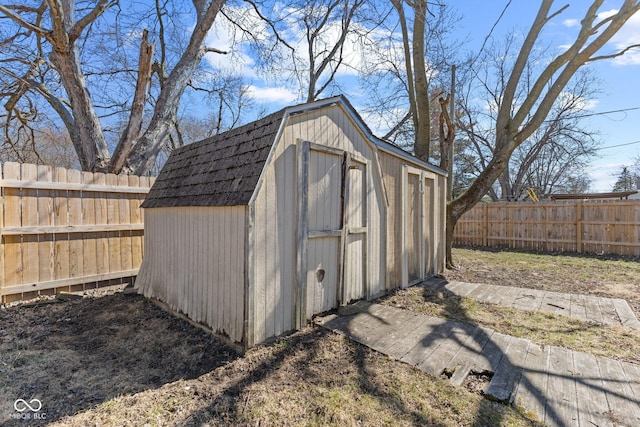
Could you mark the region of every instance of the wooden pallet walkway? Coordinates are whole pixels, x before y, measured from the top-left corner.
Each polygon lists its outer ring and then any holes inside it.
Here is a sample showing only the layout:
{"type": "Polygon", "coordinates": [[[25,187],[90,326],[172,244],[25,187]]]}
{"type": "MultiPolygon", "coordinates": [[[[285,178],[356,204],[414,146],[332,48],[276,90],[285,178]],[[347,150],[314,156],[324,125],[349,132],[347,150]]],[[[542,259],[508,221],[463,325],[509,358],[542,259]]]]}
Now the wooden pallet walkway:
{"type": "Polygon", "coordinates": [[[493,303],[524,310],[552,313],[587,321],[613,325],[618,325],[628,328],[640,330],[640,322],[628,304],[624,299],[617,299],[530,289],[495,285],[459,282],[434,281],[425,285],[436,289],[450,292],[457,295],[471,298],[481,302],[493,303]]]}
{"type": "Polygon", "coordinates": [[[358,301],[349,312],[354,314],[342,316],[332,314],[316,318],[316,323],[328,329],[341,333],[362,344],[437,376],[447,372],[453,384],[462,384],[469,374],[489,373],[493,375],[485,391],[487,397],[517,405],[537,415],[538,420],[550,426],[640,426],[640,366],[553,346],[541,347],[527,340],[498,333],[489,329],[427,316],[388,306],[358,301]]]}

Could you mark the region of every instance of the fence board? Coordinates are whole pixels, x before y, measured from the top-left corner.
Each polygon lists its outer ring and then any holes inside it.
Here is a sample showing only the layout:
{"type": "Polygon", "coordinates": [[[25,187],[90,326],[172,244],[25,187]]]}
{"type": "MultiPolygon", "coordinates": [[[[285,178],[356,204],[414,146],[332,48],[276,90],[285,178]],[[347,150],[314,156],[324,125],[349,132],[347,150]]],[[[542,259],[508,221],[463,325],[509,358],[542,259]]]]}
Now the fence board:
{"type": "Polygon", "coordinates": [[[481,203],[468,212],[459,220],[454,233],[454,244],[495,247],[506,247],[518,249],[565,252],[586,252],[640,256],[640,200],[608,201],[590,201],[575,200],[565,201],[533,203],[513,202],[481,203]]]}
{"type": "Polygon", "coordinates": [[[3,303],[63,291],[79,291],[105,284],[119,283],[136,275],[142,259],[143,241],[143,219],[140,206],[152,183],[149,177],[122,176],[16,163],[5,163],[0,169],[0,185],[3,199],[0,204],[0,297],[3,303]]]}
{"type": "MultiPolygon", "coordinates": [[[[106,274],[109,270],[109,253],[108,238],[102,238],[97,241],[96,256],[96,265],[98,274],[106,274]]],[[[96,224],[107,224],[107,204],[106,193],[97,193],[95,201],[95,212],[96,224]]],[[[95,183],[99,185],[106,185],[106,174],[95,174],[94,179],[95,183]]]]}
{"type": "MultiPolygon", "coordinates": [[[[5,262],[4,283],[6,287],[17,285],[23,283],[23,268],[22,259],[21,236],[8,236],[3,239],[4,243],[5,262]]],[[[4,226],[22,226],[21,211],[21,189],[17,188],[6,188],[4,191],[4,226]]],[[[19,180],[21,176],[20,165],[16,163],[5,163],[3,172],[5,177],[19,180]]]]}
{"type": "MultiPolygon", "coordinates": [[[[39,282],[44,282],[53,280],[55,276],[54,262],[55,256],[55,251],[53,234],[40,234],[38,237],[39,282]]],[[[37,208],[38,218],[38,226],[53,226],[53,194],[51,190],[38,190],[38,204],[37,208]]],[[[40,165],[38,168],[38,182],[51,183],[53,176],[52,167],[40,165]]]]}
{"type": "MultiPolygon", "coordinates": [[[[98,232],[86,232],[82,234],[83,244],[83,260],[84,274],[88,276],[93,276],[98,274],[97,263],[97,242],[98,232]]],[[[82,199],[82,217],[84,226],[96,226],[96,209],[95,204],[96,195],[92,192],[84,192],[82,199]]],[[[94,184],[94,174],[90,172],[82,172],[82,183],[89,186],[94,184]]]]}

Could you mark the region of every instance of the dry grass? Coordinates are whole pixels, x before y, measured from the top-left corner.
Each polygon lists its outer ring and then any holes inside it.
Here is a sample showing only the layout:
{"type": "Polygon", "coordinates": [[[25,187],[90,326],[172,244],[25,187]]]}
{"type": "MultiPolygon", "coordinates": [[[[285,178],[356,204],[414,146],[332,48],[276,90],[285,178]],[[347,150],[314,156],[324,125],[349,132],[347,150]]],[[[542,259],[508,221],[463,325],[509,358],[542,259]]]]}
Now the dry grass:
{"type": "Polygon", "coordinates": [[[436,317],[442,317],[479,326],[487,327],[498,332],[528,339],[540,345],[555,345],[600,356],[609,357],[628,362],[640,364],[640,355],[637,350],[640,346],[640,331],[582,321],[564,316],[547,313],[520,310],[488,303],[481,303],[469,298],[455,295],[445,289],[426,286],[415,286],[404,290],[398,290],[387,296],[380,299],[382,303],[436,317]]]}
{"type": "Polygon", "coordinates": [[[535,424],[510,407],[490,401],[461,387],[454,387],[446,380],[435,378],[322,329],[308,328],[267,346],[259,346],[241,356],[208,334],[162,311],[142,297],[118,294],[33,308],[0,309],[0,424],[23,426],[25,421],[11,419],[16,398],[41,399],[48,420],[39,423],[61,426],[110,425],[117,426],[284,425],[324,426],[329,425],[439,425],[443,426],[480,425],[530,426],[535,424]]]}
{"type": "Polygon", "coordinates": [[[482,250],[462,248],[456,248],[453,252],[454,260],[459,269],[446,272],[447,279],[469,282],[521,287],[625,299],[639,316],[640,314],[640,261],[636,259],[617,257],[594,256],[571,254],[541,254],[504,250],[482,250]]]}

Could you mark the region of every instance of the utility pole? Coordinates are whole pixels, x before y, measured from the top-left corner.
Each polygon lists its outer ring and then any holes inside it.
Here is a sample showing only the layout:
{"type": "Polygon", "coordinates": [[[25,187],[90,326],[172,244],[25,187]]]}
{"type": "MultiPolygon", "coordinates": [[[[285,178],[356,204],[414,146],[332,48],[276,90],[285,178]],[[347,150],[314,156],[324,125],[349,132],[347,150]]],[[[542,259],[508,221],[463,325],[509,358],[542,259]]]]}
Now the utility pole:
{"type": "MultiPolygon", "coordinates": [[[[449,145],[449,162],[448,169],[447,192],[447,200],[449,201],[453,199],[453,170],[454,142],[454,138],[452,133],[452,139],[449,145]]],[[[450,112],[449,114],[452,127],[454,122],[455,104],[455,75],[456,67],[454,63],[451,70],[451,87],[450,112]]]]}

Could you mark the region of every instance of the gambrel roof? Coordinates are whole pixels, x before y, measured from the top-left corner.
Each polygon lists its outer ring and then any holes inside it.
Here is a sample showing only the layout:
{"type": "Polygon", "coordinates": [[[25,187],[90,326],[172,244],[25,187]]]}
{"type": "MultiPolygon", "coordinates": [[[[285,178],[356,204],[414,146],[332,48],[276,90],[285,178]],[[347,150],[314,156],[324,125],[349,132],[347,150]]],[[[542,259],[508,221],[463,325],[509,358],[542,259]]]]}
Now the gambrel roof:
{"type": "Polygon", "coordinates": [[[177,149],[170,156],[141,207],[145,208],[187,206],[223,206],[246,205],[250,200],[279,129],[285,110],[281,110],[262,119],[198,142],[177,149]]]}
{"type": "Polygon", "coordinates": [[[357,125],[373,144],[441,175],[446,176],[446,171],[419,160],[409,153],[390,143],[376,138],[346,98],[339,96],[323,100],[286,108],[256,121],[212,137],[180,148],[172,152],[142,205],[143,208],[190,206],[229,206],[248,205],[255,190],[270,153],[289,115],[337,104],[341,104],[357,125]]]}

